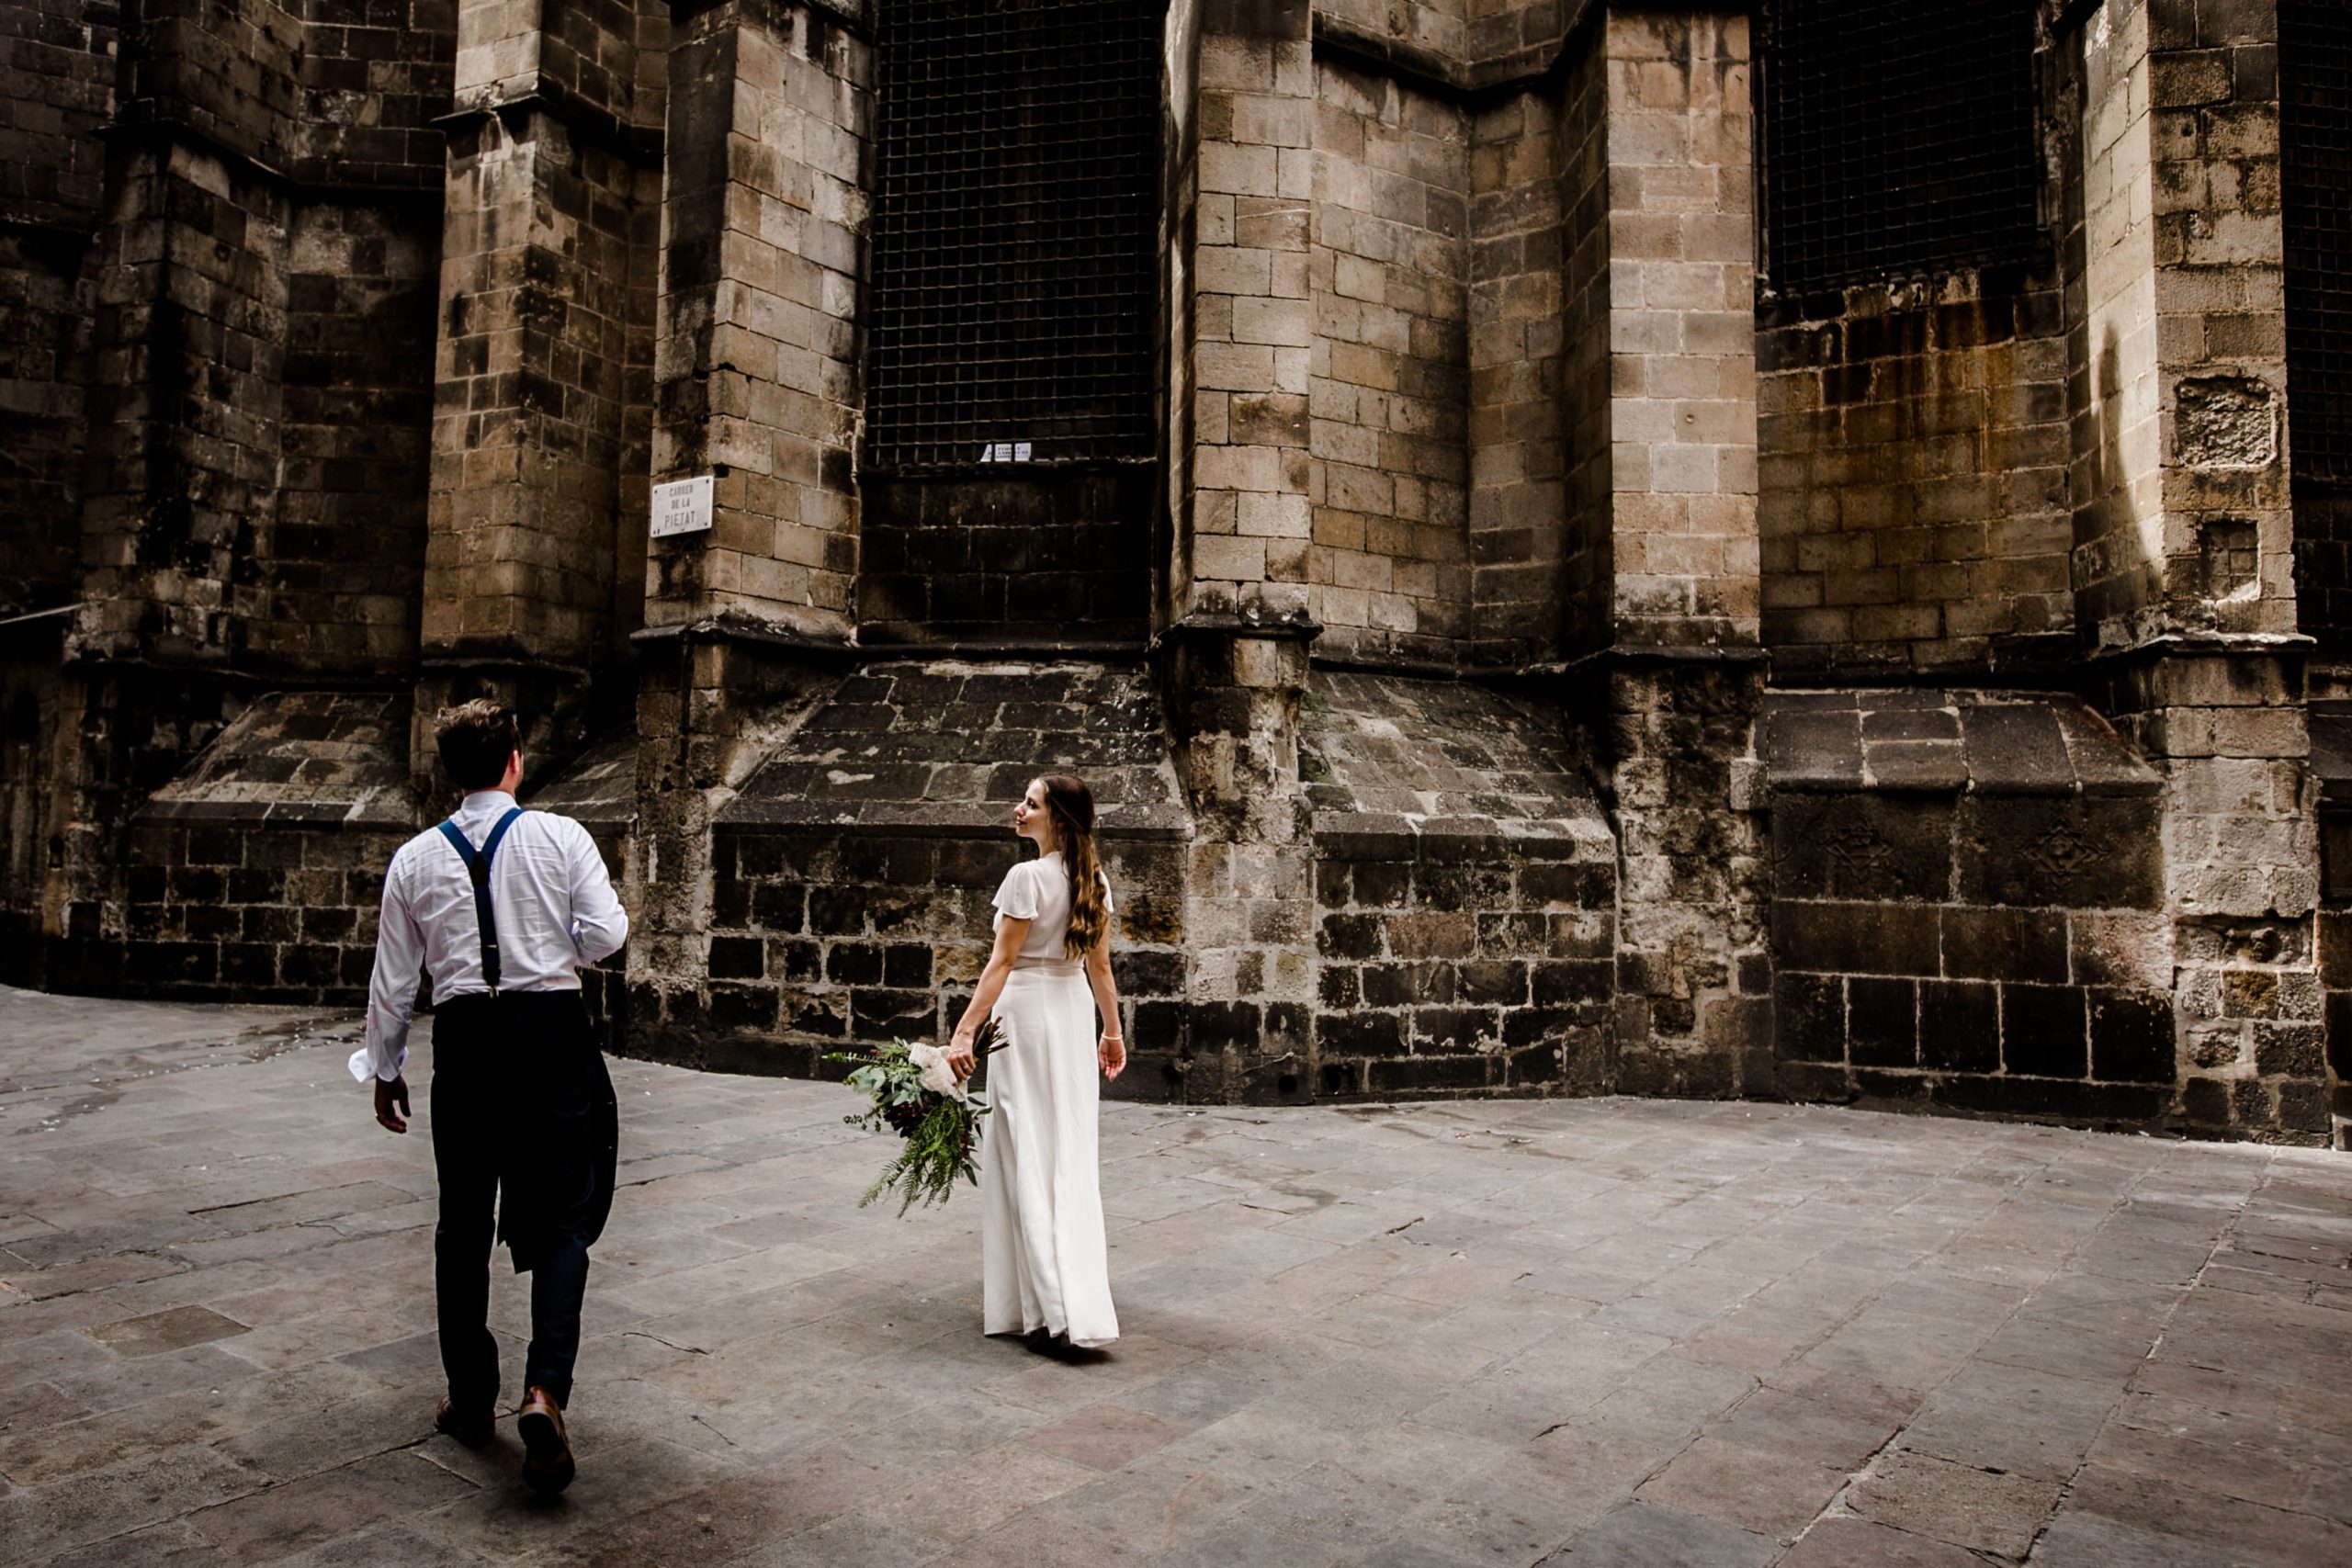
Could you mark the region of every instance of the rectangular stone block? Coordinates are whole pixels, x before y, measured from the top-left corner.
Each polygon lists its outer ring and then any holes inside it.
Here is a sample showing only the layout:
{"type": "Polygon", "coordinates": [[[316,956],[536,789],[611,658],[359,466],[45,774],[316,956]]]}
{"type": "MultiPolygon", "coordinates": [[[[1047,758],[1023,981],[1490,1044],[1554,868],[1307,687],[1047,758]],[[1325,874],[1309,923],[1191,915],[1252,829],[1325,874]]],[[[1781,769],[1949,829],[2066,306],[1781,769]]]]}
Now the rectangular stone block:
{"type": "Polygon", "coordinates": [[[1947,908],[1943,918],[1944,974],[1955,978],[2064,984],[2069,979],[2069,939],[2066,917],[2052,911],[1964,908],[1947,908]]]}
{"type": "Polygon", "coordinates": [[[1997,987],[1988,984],[1949,982],[1924,982],[1920,993],[1919,1066],[1928,1068],[1968,1073],[1992,1073],[2001,1068],[1997,987]]]}
{"type": "Polygon", "coordinates": [[[2158,908],[2163,904],[2164,884],[2159,802],[2144,796],[2010,797],[1996,799],[1971,796],[1962,803],[1958,828],[1960,895],[1971,903],[2080,908],[2158,908]]]}
{"type": "Polygon", "coordinates": [[[1775,899],[1771,919],[1771,945],[1776,964],[1791,968],[1839,973],[1934,976],[1940,973],[1940,910],[1928,906],[1854,903],[1816,903],[1775,899]]]}
{"type": "Polygon", "coordinates": [[[1919,1065],[1919,986],[1914,981],[1857,976],[1848,982],[1848,1058],[1855,1066],[1909,1067],[1919,1065]]]}
{"type": "Polygon", "coordinates": [[[1941,901],[1951,896],[1953,799],[1907,795],[1788,793],[1775,799],[1772,818],[1774,886],[1781,897],[1941,901]]]}
{"type": "Polygon", "coordinates": [[[2085,994],[2079,987],[2012,985],[2000,986],[2003,1065],[2009,1074],[2078,1079],[2086,1076],[2088,1060],[2085,994]]]}
{"type": "Polygon", "coordinates": [[[1848,1024],[1844,979],[1835,975],[1805,974],[1784,970],[1775,976],[1773,987],[1774,1026],[1778,1054],[1784,1060],[1841,1064],[1846,1058],[1848,1024]]]}

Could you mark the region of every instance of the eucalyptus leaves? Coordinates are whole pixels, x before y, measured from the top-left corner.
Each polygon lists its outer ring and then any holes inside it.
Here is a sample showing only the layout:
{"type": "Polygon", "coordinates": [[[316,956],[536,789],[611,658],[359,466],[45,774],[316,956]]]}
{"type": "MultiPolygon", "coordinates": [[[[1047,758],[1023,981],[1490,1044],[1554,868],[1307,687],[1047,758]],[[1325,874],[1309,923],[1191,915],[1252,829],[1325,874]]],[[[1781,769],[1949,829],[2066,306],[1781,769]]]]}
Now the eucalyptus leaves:
{"type": "MultiPolygon", "coordinates": [[[[904,1141],[902,1149],[859,1201],[862,1207],[892,1191],[900,1198],[899,1214],[919,1204],[944,1203],[958,1180],[976,1183],[978,1123],[989,1109],[985,1099],[956,1080],[939,1046],[895,1040],[866,1052],[831,1054],[825,1059],[853,1066],[843,1082],[871,1101],[865,1111],[844,1117],[845,1122],[873,1132],[896,1132],[904,1141]]],[[[980,1028],[975,1054],[980,1061],[1005,1044],[992,1019],[980,1028]]]]}

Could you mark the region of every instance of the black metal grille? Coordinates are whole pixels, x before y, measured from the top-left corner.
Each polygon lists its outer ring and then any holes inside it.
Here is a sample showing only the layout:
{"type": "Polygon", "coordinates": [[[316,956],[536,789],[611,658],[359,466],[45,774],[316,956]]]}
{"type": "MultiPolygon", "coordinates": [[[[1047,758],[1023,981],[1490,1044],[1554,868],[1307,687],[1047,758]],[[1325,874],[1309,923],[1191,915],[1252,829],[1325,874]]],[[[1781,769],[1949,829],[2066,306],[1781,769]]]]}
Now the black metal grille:
{"type": "Polygon", "coordinates": [[[2293,472],[2299,478],[2352,482],[2352,15],[2342,0],[2283,0],[2279,6],[2283,183],[2290,443],[2293,472]]]}
{"type": "Polygon", "coordinates": [[[1913,6],[1883,0],[1780,0],[1768,7],[1762,101],[1768,280],[1779,291],[1798,292],[2033,259],[2040,237],[2031,0],[1946,0],[1913,6]]]}
{"type": "Polygon", "coordinates": [[[867,464],[879,470],[965,469],[993,462],[1117,458],[1150,455],[1161,9],[1159,0],[885,0],[880,11],[879,170],[873,222],[873,286],[868,340],[867,464]]]}

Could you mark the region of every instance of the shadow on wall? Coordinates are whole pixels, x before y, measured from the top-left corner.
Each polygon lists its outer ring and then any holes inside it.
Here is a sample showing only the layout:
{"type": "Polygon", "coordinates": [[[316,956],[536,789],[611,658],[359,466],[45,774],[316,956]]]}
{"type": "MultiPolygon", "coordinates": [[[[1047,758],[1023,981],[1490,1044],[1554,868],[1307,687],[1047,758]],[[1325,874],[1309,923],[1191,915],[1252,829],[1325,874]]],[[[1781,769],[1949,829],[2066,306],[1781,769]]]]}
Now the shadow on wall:
{"type": "Polygon", "coordinates": [[[2072,584],[2077,599],[2077,621],[2098,647],[2112,646],[2130,637],[2139,618],[2154,613],[2161,601],[2158,558],[2146,547],[2132,504],[2132,478],[2123,446],[2123,378],[2118,335],[2111,323],[2106,329],[2093,363],[2093,444],[2089,455],[2089,502],[2077,510],[2072,584]]]}

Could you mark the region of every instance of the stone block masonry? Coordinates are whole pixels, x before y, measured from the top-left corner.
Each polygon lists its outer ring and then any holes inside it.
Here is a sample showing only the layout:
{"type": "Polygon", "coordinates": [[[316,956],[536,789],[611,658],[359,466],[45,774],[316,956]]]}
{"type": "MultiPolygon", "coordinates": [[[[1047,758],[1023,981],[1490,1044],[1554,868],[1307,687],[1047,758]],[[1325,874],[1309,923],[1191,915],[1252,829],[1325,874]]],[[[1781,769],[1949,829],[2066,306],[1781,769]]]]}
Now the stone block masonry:
{"type": "Polygon", "coordinates": [[[254,650],[277,660],[371,675],[417,658],[417,619],[410,613],[422,595],[428,506],[424,477],[430,462],[433,349],[437,297],[434,246],[416,231],[414,202],[299,209],[288,238],[288,338],[279,436],[278,508],[269,548],[271,615],[254,636],[254,650]]]}
{"type": "Polygon", "coordinates": [[[264,559],[275,512],[288,282],[288,249],[291,206],[284,187],[237,161],[199,147],[150,138],[125,151],[121,200],[95,247],[96,331],[92,340],[91,459],[83,503],[84,594],[92,605],[77,621],[75,644],[85,657],[123,657],[159,648],[174,658],[219,666],[267,614],[266,597],[248,563],[264,559]]]}
{"type": "Polygon", "coordinates": [[[1766,310],[1758,338],[1759,461],[1768,477],[1759,519],[1765,637],[1785,671],[1933,669],[2043,657],[2065,647],[2073,618],[2064,313],[2056,279],[1978,272],[1926,286],[1856,288],[1823,300],[1785,299],[1766,310]]]}
{"type": "Polygon", "coordinates": [[[1317,677],[1310,686],[1302,742],[1313,824],[1316,994],[1306,1051],[1252,1087],[1254,1099],[1602,1091],[1615,1081],[1609,1025],[1616,979],[1618,867],[1614,837],[1578,771],[1561,752],[1555,713],[1446,682],[1336,674],[1317,677]]]}
{"type": "Polygon", "coordinates": [[[134,814],[122,847],[120,881],[68,912],[82,938],[73,951],[75,981],[133,995],[361,1003],[367,994],[384,870],[393,852],[416,830],[416,809],[408,791],[408,694],[307,693],[277,695],[246,706],[204,750],[201,763],[152,793],[134,814]]]}
{"type": "Polygon", "coordinates": [[[68,603],[76,585],[77,522],[85,429],[85,378],[79,363],[87,347],[93,305],[84,263],[103,200],[103,149],[93,132],[112,110],[119,17],[115,8],[71,0],[41,0],[10,7],[0,17],[0,37],[7,45],[0,83],[15,107],[0,131],[0,208],[14,220],[0,230],[0,403],[8,419],[11,462],[0,468],[0,615],[68,603]]]}
{"type": "Polygon", "coordinates": [[[1196,1065],[1186,953],[1187,817],[1160,732],[1156,697],[1137,672],[1096,665],[876,664],[831,686],[717,814],[707,910],[706,976],[684,987],[648,984],[630,1018],[632,1047],[707,1064],[814,1073],[844,1041],[943,1035],[954,1023],[989,950],[993,891],[1027,848],[1011,833],[1010,808],[1032,776],[1059,768],[1081,773],[1095,792],[1102,852],[1118,910],[1122,995],[1131,1003],[1136,1058],[1124,1090],[1158,1098],[1223,1097],[1223,1055],[1196,1065]]]}
{"type": "Polygon", "coordinates": [[[1465,438],[1468,134],[1459,107],[1329,62],[1318,63],[1315,119],[1316,195],[1308,277],[1315,311],[1307,416],[1313,545],[1309,553],[1310,606],[1324,628],[1322,647],[1342,657],[1386,652],[1426,662],[1448,662],[1468,632],[1471,581],[1464,531],[1469,456],[1465,438]]]}
{"type": "Polygon", "coordinates": [[[2240,1035],[2293,1013],[2282,998],[2298,939],[2275,928],[2262,960],[2254,942],[2170,916],[2165,852],[2164,782],[2080,704],[1951,692],[1793,693],[1771,698],[1767,721],[1774,892],[1771,937],[1780,1082],[1787,1093],[1921,1102],[1951,1109],[2124,1125],[2228,1126],[2227,1094],[2212,1073],[2237,1069],[2240,1035]],[[2225,1053],[2209,1048],[2217,1025],[2232,1038],[2225,1053]]]}
{"type": "Polygon", "coordinates": [[[1185,589],[1176,612],[1299,617],[1308,611],[1313,467],[1306,413],[1316,340],[1310,273],[1317,156],[1314,147],[1316,71],[1309,37],[1312,8],[1303,0],[1204,0],[1196,47],[1195,144],[1187,164],[1193,236],[1184,316],[1193,402],[1185,462],[1192,480],[1178,536],[1189,558],[1173,580],[1185,589]]]}
{"type": "Polygon", "coordinates": [[[460,37],[448,137],[440,331],[435,369],[432,520],[422,641],[437,661],[537,660],[579,671],[609,661],[643,618],[640,583],[650,419],[652,301],[667,25],[653,8],[551,4],[522,14],[498,5],[469,8],[460,37]]]}
{"type": "MultiPolygon", "coordinates": [[[[1529,536],[1525,547],[1510,535],[1478,541],[1481,554],[1503,558],[1560,556],[1556,635],[1566,650],[1583,655],[1611,645],[1614,621],[1615,569],[1612,529],[1612,356],[1610,327],[1611,243],[1608,143],[1609,74],[1604,52],[1596,50],[1571,63],[1549,114],[1531,96],[1517,110],[1530,121],[1514,142],[1550,132],[1556,144],[1535,147],[1498,197],[1533,213],[1532,226],[1515,246],[1480,253],[1501,274],[1497,323],[1474,338],[1474,352],[1497,355],[1496,376],[1506,386],[1522,378],[1533,383],[1510,400],[1514,425],[1532,426],[1525,446],[1487,459],[1488,475],[1511,479],[1495,502],[1521,515],[1529,536]],[[1508,308],[1512,278],[1524,269],[1542,277],[1556,270],[1560,295],[1557,321],[1540,310],[1508,308]],[[1542,480],[1557,473],[1558,501],[1542,480]]],[[[1482,519],[1490,487],[1481,484],[1477,504],[1482,519]]]]}
{"type": "Polygon", "coordinates": [[[2315,1136],[2327,1129],[2326,1078],[2314,1047],[2324,1015],[2312,921],[2319,897],[2318,787],[2311,763],[2312,739],[2304,710],[2283,700],[2294,671],[2264,654],[2187,651],[2120,669],[2100,696],[2121,733],[2166,764],[2164,854],[2168,908],[2176,919],[2176,998],[2184,1057],[2183,1102],[2188,1118],[2210,1129],[2259,1134],[2275,1129],[2315,1136]]]}
{"type": "MultiPolygon", "coordinates": [[[[2314,1142],[2352,1122],[2341,1061],[2345,829],[2346,526],[2296,432],[2343,423],[2296,332],[2295,170],[2331,191],[2329,155],[2281,90],[2274,2],[2047,4],[1987,71],[2001,133],[1938,125],[1890,166],[1969,168],[2004,197],[2004,267],[1935,223],[1850,254],[1832,293],[1776,288],[1806,216],[1865,199],[1806,81],[1796,7],[1505,0],[1172,0],[1158,51],[1071,35],[1068,55],[1161,160],[1094,190],[1139,249],[1156,209],[1161,299],[1117,314],[1166,348],[1075,393],[1069,418],[1164,431],[1106,459],[877,458],[865,334],[904,279],[869,242],[868,205],[917,132],[876,97],[989,8],[941,5],[933,35],[858,0],[240,0],[141,8],[29,0],[0,21],[0,412],[16,423],[0,481],[0,951],[8,976],[67,987],[349,1001],[383,854],[441,808],[428,717],[445,701],[493,692],[526,709],[531,797],[589,821],[632,907],[633,942],[589,984],[625,1049],[714,1066],[809,1072],[840,1042],[944,1028],[978,966],[1018,788],[1046,765],[1085,773],[1102,792],[1137,1064],[1119,1093],[1210,1103],[1571,1093],[1864,1098],[1891,1106],[2314,1142]],[[1797,199],[1757,211],[1757,79],[1796,121],[1797,199]],[[650,488],[707,475],[713,527],[649,541],[650,488]]],[[[1003,189],[1007,251],[1069,186],[1023,190],[1013,138],[967,151],[1003,189]]],[[[1077,316],[1021,321],[1017,342],[1071,343],[1077,316]]],[[[947,310],[952,268],[914,293],[947,310]]]]}
{"type": "Polygon", "coordinates": [[[648,561],[647,622],[668,626],[723,614],[815,636],[842,637],[854,620],[857,491],[852,479],[857,412],[856,289],[868,198],[862,180],[872,111],[872,45],[823,6],[731,3],[698,9],[683,21],[669,55],[668,174],[663,191],[662,292],[654,374],[656,405],[651,467],[656,480],[707,472],[716,478],[713,529],[664,541],[648,561]]]}
{"type": "Polygon", "coordinates": [[[1606,25],[1611,497],[1615,639],[1636,646],[1753,645],[1758,632],[1756,352],[1753,329],[1753,181],[1750,40],[1746,18],[1698,10],[1610,14],[1606,25]]]}

